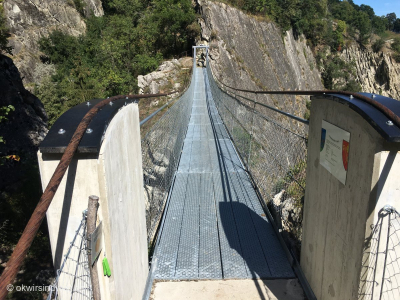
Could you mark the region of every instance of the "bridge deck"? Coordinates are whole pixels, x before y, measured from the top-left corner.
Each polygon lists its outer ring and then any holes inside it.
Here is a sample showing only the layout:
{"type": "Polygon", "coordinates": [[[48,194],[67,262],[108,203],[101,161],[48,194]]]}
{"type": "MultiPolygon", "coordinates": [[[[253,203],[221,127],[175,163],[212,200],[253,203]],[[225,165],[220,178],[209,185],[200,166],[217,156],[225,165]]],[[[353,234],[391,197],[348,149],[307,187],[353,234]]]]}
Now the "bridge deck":
{"type": "Polygon", "coordinates": [[[270,222],[264,213],[256,193],[246,172],[225,129],[208,88],[207,73],[201,69],[197,68],[195,91],[192,110],[180,162],[171,193],[155,257],[155,278],[172,280],[193,279],[263,278],[291,278],[295,276],[270,222]]]}

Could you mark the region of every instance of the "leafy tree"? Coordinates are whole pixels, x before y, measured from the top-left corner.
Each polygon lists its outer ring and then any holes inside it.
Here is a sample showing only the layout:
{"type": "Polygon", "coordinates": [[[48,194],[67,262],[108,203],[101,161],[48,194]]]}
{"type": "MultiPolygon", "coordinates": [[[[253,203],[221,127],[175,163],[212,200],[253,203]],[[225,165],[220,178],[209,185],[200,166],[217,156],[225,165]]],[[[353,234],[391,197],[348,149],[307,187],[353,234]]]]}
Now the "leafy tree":
{"type": "Polygon", "coordinates": [[[394,23],[393,27],[393,31],[398,32],[396,33],[400,33],[400,18],[398,18],[394,23]]]}
{"type": "Polygon", "coordinates": [[[195,20],[195,13],[190,1],[168,0],[159,0],[153,2],[153,6],[147,12],[141,23],[144,29],[150,33],[153,33],[154,42],[154,46],[167,56],[181,51],[187,47],[187,35],[186,28],[195,20]]]}
{"type": "Polygon", "coordinates": [[[145,10],[152,1],[146,0],[103,0],[102,2],[104,10],[107,15],[111,15],[128,16],[132,17],[133,23],[136,26],[138,21],[143,14],[145,10]]]}
{"type": "Polygon", "coordinates": [[[374,33],[379,34],[383,34],[388,26],[388,22],[387,18],[383,17],[375,16],[372,19],[372,26],[374,33]]]}
{"type": "Polygon", "coordinates": [[[334,33],[335,39],[335,45],[334,43],[335,48],[339,51],[341,50],[344,44],[344,39],[343,35],[346,31],[347,26],[345,22],[341,20],[340,19],[337,23],[336,29],[334,33]]]}
{"type": "Polygon", "coordinates": [[[368,42],[369,37],[372,30],[371,21],[370,21],[367,13],[362,11],[359,11],[355,16],[354,25],[359,31],[359,42],[364,45],[368,42]]]}
{"type": "Polygon", "coordinates": [[[393,30],[395,21],[396,21],[397,17],[395,13],[393,12],[394,13],[390,13],[386,15],[386,19],[388,20],[388,25],[387,29],[389,30],[393,30]]]}
{"type": "Polygon", "coordinates": [[[60,114],[76,104],[95,98],[103,98],[118,94],[137,93],[137,76],[155,70],[163,59],[183,52],[189,45],[189,40],[199,33],[198,25],[194,23],[196,16],[190,0],[155,0],[151,1],[141,0],[107,0],[103,2],[105,13],[103,17],[92,16],[86,19],[87,30],[85,35],[77,37],[70,36],[58,31],[54,31],[46,38],[42,38],[39,43],[41,51],[46,55],[42,59],[56,65],[56,72],[36,87],[35,93],[42,100],[49,115],[49,125],[51,126],[60,114]]]}
{"type": "Polygon", "coordinates": [[[336,2],[332,4],[331,3],[330,9],[332,16],[337,19],[345,21],[348,24],[352,24],[353,21],[356,13],[356,11],[354,7],[351,3],[347,1],[342,1],[344,2],[336,2]]]}
{"type": "Polygon", "coordinates": [[[374,16],[375,16],[375,12],[374,12],[373,8],[367,5],[361,4],[359,8],[360,11],[367,13],[368,16],[371,21],[374,16]]]}

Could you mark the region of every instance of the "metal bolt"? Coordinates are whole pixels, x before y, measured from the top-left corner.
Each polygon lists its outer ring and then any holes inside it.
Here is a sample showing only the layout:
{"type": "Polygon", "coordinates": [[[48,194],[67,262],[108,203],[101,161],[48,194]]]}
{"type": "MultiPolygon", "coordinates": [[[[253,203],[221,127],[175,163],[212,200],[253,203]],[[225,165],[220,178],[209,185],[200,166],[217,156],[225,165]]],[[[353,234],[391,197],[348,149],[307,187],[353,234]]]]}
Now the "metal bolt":
{"type": "Polygon", "coordinates": [[[389,120],[390,121],[388,121],[385,123],[389,126],[393,126],[393,122],[389,120]]]}
{"type": "Polygon", "coordinates": [[[90,128],[87,128],[86,133],[90,134],[91,133],[94,131],[90,128]]]}
{"type": "Polygon", "coordinates": [[[375,98],[377,96],[373,94],[372,93],[372,98],[375,98]]]}
{"type": "Polygon", "coordinates": [[[61,129],[58,130],[58,134],[64,134],[66,131],[65,130],[61,128],[61,129]]]}
{"type": "Polygon", "coordinates": [[[354,99],[353,95],[350,95],[349,99],[350,97],[350,99],[354,99]]]}
{"type": "Polygon", "coordinates": [[[113,102],[110,102],[109,105],[112,106],[113,104],[113,102]]]}
{"type": "Polygon", "coordinates": [[[89,106],[90,106],[90,102],[87,102],[86,105],[89,106]]]}
{"type": "Polygon", "coordinates": [[[128,100],[128,97],[125,98],[128,100]]]}

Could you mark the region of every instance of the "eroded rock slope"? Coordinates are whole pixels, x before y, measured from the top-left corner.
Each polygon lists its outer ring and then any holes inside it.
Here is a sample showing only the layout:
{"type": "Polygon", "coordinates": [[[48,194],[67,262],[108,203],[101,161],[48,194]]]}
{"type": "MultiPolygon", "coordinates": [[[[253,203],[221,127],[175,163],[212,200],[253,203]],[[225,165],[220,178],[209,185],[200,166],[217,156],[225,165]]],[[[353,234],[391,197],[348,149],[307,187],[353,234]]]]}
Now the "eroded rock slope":
{"type": "MultiPolygon", "coordinates": [[[[281,31],[274,23],[261,21],[237,9],[221,3],[199,0],[198,5],[202,18],[200,22],[202,30],[202,41],[210,44],[210,53],[211,63],[215,76],[223,83],[243,89],[256,90],[314,90],[323,88],[320,75],[313,55],[304,38],[295,39],[291,31],[282,36],[281,31]]],[[[291,96],[265,96],[259,100],[276,107],[302,116],[305,109],[304,98],[291,96]]]]}
{"type": "Polygon", "coordinates": [[[31,83],[39,83],[43,76],[49,75],[52,71],[52,66],[41,64],[38,41],[41,37],[46,36],[54,30],[60,30],[68,34],[75,36],[81,35],[85,32],[86,28],[83,15],[87,16],[93,13],[96,17],[103,15],[101,0],[83,0],[84,6],[83,12],[78,12],[74,4],[74,0],[5,0],[3,5],[5,14],[10,31],[12,35],[9,42],[13,48],[13,59],[15,64],[19,70],[23,79],[23,83],[29,88],[31,83]]]}

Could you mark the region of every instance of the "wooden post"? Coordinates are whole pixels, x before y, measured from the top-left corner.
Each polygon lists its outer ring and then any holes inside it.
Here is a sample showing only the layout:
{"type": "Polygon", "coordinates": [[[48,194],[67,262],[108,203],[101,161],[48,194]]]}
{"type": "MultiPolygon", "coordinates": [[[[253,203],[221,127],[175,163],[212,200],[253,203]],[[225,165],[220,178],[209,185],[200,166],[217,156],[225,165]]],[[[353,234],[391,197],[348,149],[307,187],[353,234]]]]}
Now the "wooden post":
{"type": "Polygon", "coordinates": [[[94,300],[100,300],[101,298],[100,293],[99,280],[97,268],[95,262],[92,266],[91,261],[92,255],[90,247],[91,245],[91,234],[95,231],[96,227],[97,212],[99,205],[99,197],[91,195],[88,202],[87,223],[87,238],[89,251],[88,252],[88,260],[91,279],[93,296],[94,300]]]}

